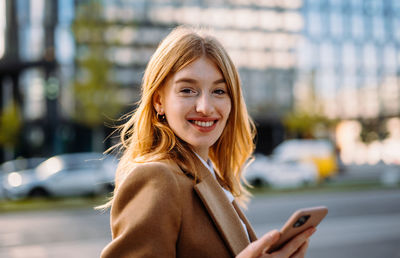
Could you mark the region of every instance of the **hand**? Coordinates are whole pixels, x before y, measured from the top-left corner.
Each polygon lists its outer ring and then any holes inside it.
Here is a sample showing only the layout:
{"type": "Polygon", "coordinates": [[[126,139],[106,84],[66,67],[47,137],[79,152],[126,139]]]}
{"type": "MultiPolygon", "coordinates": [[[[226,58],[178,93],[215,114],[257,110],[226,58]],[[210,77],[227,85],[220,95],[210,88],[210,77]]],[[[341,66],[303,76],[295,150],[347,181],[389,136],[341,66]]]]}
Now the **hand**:
{"type": "Polygon", "coordinates": [[[315,232],[316,228],[311,228],[299,234],[287,243],[279,250],[272,253],[266,253],[265,250],[273,244],[278,241],[280,237],[280,233],[276,230],[272,230],[256,241],[253,242],[244,249],[236,258],[302,258],[304,257],[308,247],[308,240],[311,235],[315,232]]]}

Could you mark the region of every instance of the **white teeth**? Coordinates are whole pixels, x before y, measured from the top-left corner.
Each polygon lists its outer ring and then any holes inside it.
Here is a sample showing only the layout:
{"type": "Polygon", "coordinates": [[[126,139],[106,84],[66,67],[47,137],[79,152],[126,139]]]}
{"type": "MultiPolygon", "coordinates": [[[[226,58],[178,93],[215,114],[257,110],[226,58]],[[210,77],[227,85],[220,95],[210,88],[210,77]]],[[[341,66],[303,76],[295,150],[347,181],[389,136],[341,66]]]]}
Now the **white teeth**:
{"type": "Polygon", "coordinates": [[[214,123],[214,121],[210,121],[206,122],[202,121],[198,121],[194,120],[194,123],[199,126],[204,127],[209,127],[213,125],[214,123]]]}

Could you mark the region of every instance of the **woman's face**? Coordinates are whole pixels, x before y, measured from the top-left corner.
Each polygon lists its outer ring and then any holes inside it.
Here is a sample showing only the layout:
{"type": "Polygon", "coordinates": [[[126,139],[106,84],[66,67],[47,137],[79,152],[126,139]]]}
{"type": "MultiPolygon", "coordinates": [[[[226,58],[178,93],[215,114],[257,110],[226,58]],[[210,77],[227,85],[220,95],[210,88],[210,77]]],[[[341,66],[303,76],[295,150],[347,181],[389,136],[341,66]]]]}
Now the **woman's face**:
{"type": "Polygon", "coordinates": [[[194,151],[206,160],[209,148],[218,140],[224,129],[231,110],[231,101],[223,75],[218,68],[212,61],[205,57],[201,57],[188,65],[168,78],[165,85],[162,90],[155,94],[154,105],[158,113],[165,114],[168,124],[177,136],[192,146],[194,151]]]}

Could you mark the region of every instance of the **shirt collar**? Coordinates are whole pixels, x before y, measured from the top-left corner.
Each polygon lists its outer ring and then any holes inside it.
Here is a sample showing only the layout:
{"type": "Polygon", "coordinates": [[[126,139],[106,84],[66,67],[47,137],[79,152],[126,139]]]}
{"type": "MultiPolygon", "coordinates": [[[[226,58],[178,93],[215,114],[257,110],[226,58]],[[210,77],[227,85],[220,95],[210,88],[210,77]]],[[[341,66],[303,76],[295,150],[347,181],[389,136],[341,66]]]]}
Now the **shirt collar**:
{"type": "Polygon", "coordinates": [[[196,153],[195,153],[198,158],[199,158],[202,163],[212,174],[216,179],[216,175],[211,162],[209,158],[207,161],[207,162],[199,155],[196,153]]]}
{"type": "MultiPolygon", "coordinates": [[[[198,158],[199,158],[202,163],[211,173],[214,177],[216,180],[217,178],[215,172],[213,168],[212,163],[210,159],[207,160],[207,162],[196,153],[195,153],[198,158]]],[[[231,203],[234,199],[234,198],[231,192],[226,189],[222,187],[221,187],[229,200],[231,203]]]]}

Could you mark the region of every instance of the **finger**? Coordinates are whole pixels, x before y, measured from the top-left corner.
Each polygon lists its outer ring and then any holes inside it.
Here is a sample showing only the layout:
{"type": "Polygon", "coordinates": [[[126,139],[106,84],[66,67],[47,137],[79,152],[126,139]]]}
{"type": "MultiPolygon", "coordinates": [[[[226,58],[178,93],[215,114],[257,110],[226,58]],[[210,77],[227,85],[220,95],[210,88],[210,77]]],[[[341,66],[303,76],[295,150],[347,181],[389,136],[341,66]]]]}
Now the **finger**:
{"type": "Polygon", "coordinates": [[[292,258],[304,258],[309,245],[309,239],[307,239],[300,247],[291,257],[292,258]]]}
{"type": "Polygon", "coordinates": [[[265,248],[270,246],[278,240],[280,236],[280,234],[277,230],[273,230],[266,234],[261,238],[252,243],[243,250],[237,257],[259,257],[260,253],[261,255],[262,253],[265,248]]]}
{"type": "Polygon", "coordinates": [[[296,252],[305,241],[314,233],[316,229],[312,227],[312,228],[306,230],[295,237],[285,245],[282,249],[282,251],[285,255],[285,257],[289,257],[296,252]]]}
{"type": "Polygon", "coordinates": [[[255,242],[255,244],[256,244],[254,248],[256,252],[256,253],[260,254],[264,252],[264,250],[272,245],[279,240],[280,236],[280,235],[279,231],[275,230],[273,230],[263,236],[262,238],[255,242]]]}

